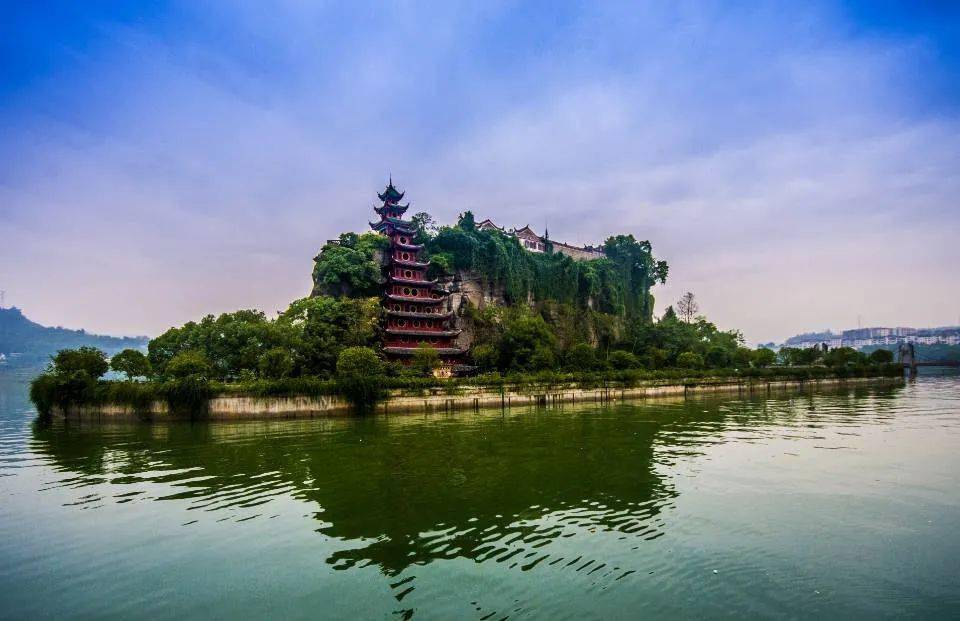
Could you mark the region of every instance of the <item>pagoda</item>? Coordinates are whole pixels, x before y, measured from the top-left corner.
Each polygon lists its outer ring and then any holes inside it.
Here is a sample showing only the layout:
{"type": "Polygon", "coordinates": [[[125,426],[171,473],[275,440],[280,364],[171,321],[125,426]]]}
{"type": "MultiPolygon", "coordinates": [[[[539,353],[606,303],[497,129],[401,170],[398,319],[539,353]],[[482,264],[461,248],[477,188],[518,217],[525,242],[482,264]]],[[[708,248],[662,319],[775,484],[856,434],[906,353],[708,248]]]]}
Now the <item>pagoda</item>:
{"type": "Polygon", "coordinates": [[[436,280],[428,280],[427,273],[430,262],[422,259],[423,245],[415,243],[418,228],[412,221],[402,219],[410,204],[399,204],[405,194],[394,187],[391,180],[383,193],[377,193],[382,205],[374,208],[381,220],[369,224],[373,230],[388,237],[391,243],[383,266],[385,279],[382,300],[384,310],[383,347],[388,359],[409,362],[419,346],[423,344],[436,349],[447,372],[460,360],[464,350],[456,346],[455,341],[461,331],[453,327],[454,313],[448,302],[449,293],[439,286],[436,280]]]}

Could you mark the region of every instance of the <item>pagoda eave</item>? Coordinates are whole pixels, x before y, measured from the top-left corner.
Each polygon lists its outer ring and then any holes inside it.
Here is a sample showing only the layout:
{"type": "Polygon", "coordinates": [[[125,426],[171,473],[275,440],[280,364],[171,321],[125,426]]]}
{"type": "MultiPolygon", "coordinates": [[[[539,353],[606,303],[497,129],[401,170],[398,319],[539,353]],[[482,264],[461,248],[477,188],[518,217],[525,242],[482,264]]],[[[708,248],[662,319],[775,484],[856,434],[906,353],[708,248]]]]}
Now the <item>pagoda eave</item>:
{"type": "MultiPolygon", "coordinates": [[[[413,355],[421,348],[415,347],[391,347],[384,347],[384,351],[389,354],[398,355],[413,355]]],[[[441,355],[455,356],[465,354],[467,350],[459,348],[432,348],[441,355]]]]}
{"type": "Polygon", "coordinates": [[[392,264],[405,266],[419,268],[428,268],[431,263],[429,262],[419,262],[413,261],[394,258],[391,258],[390,261],[392,264]]]}
{"type": "Polygon", "coordinates": [[[400,284],[406,284],[420,286],[432,286],[437,284],[437,279],[429,280],[424,280],[408,279],[391,275],[390,274],[389,279],[392,282],[400,284]]]}
{"type": "Polygon", "coordinates": [[[445,301],[443,298],[414,297],[412,296],[403,296],[391,294],[386,294],[385,297],[391,300],[403,302],[409,302],[425,304],[439,304],[445,301]]]}
{"type": "Polygon", "coordinates": [[[438,319],[442,320],[444,319],[448,319],[454,315],[454,311],[448,311],[445,313],[423,313],[404,311],[399,311],[387,309],[386,314],[391,316],[409,318],[438,319]]]}
{"type": "Polygon", "coordinates": [[[392,335],[434,337],[456,337],[463,331],[458,329],[456,330],[432,331],[426,330],[406,329],[398,328],[386,328],[385,332],[392,335]]]}

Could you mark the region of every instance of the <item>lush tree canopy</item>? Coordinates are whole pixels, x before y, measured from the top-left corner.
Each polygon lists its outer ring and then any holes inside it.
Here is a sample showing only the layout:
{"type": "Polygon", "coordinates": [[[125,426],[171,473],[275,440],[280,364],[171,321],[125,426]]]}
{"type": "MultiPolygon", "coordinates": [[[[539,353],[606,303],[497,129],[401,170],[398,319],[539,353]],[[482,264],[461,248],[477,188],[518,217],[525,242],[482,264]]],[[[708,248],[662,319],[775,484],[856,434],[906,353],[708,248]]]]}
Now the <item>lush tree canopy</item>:
{"type": "Polygon", "coordinates": [[[138,377],[146,377],[150,376],[152,371],[150,363],[148,359],[141,351],[133,349],[126,349],[112,356],[110,361],[110,365],[113,370],[117,372],[122,373],[129,379],[134,379],[138,377]]]}

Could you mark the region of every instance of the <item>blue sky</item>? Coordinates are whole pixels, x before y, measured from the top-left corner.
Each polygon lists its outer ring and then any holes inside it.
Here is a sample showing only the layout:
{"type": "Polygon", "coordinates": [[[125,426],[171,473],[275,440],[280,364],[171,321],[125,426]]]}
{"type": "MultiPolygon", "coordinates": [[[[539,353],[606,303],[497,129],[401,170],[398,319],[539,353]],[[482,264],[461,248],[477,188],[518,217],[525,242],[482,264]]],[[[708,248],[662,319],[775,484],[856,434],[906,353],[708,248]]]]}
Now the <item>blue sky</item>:
{"type": "Polygon", "coordinates": [[[944,325],[959,321],[960,151],[960,6],[949,2],[775,3],[730,2],[208,3],[10,3],[0,32],[0,289],[39,322],[113,333],[154,333],[204,314],[254,306],[271,313],[308,292],[311,260],[325,239],[365,227],[375,195],[391,172],[415,206],[446,222],[467,208],[506,225],[549,226],[552,238],[586,244],[623,231],[648,240],[671,265],[670,282],[656,291],[659,311],[688,289],[697,293],[703,311],[723,327],[740,328],[751,342],[780,339],[800,331],[867,325],[944,325]]]}

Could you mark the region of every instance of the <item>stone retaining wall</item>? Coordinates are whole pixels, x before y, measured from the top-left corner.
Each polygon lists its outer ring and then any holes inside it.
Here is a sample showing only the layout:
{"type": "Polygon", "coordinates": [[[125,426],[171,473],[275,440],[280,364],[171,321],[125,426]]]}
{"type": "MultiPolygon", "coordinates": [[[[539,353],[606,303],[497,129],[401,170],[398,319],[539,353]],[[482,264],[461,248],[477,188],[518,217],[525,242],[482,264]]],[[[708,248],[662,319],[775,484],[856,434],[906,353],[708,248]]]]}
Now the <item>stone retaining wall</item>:
{"type": "MultiPolygon", "coordinates": [[[[553,405],[563,403],[592,402],[613,402],[662,397],[682,397],[716,394],[760,395],[800,389],[866,384],[877,385],[902,383],[902,378],[876,378],[822,379],[801,381],[793,380],[706,381],[694,384],[645,384],[632,387],[616,386],[583,388],[576,385],[507,387],[459,386],[448,389],[429,389],[413,395],[409,391],[395,390],[376,407],[377,413],[401,413],[447,411],[470,409],[553,405]]],[[[266,397],[224,395],[210,399],[209,418],[214,420],[265,419],[349,415],[352,410],[344,398],[334,395],[314,396],[266,397]]],[[[139,413],[129,406],[111,405],[78,408],[67,415],[88,419],[133,419],[148,416],[159,421],[169,417],[165,401],[155,401],[147,412],[139,413]]]]}

